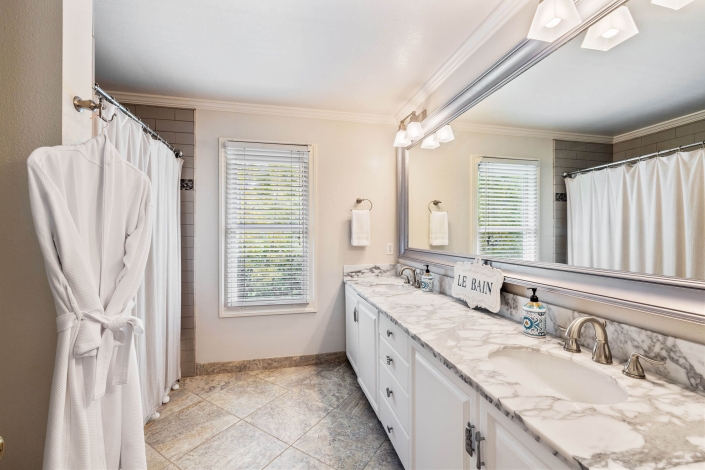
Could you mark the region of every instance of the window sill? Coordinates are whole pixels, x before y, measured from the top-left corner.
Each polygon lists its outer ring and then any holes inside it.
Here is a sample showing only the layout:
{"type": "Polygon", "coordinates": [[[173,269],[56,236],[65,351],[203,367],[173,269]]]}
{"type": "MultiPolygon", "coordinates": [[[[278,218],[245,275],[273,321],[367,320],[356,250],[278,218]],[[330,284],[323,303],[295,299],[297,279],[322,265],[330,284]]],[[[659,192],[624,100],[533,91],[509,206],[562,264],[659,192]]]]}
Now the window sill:
{"type": "Polygon", "coordinates": [[[293,314],[316,313],[317,309],[311,306],[291,307],[278,308],[275,306],[266,306],[262,307],[227,308],[222,308],[219,313],[219,318],[226,318],[247,317],[258,316],[281,315],[293,314]]]}

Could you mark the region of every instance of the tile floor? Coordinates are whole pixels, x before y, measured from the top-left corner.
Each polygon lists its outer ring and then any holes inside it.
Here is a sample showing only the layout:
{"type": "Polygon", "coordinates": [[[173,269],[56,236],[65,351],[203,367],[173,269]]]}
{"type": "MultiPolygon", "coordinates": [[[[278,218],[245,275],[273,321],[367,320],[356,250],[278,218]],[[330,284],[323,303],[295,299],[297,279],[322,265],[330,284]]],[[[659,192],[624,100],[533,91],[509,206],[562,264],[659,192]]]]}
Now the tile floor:
{"type": "Polygon", "coordinates": [[[344,363],[192,377],[183,380],[181,389],[170,393],[170,402],[159,409],[160,418],[144,427],[149,470],[269,469],[303,469],[326,470],[335,469],[404,470],[378,419],[358,385],[356,376],[349,364],[344,363]]]}

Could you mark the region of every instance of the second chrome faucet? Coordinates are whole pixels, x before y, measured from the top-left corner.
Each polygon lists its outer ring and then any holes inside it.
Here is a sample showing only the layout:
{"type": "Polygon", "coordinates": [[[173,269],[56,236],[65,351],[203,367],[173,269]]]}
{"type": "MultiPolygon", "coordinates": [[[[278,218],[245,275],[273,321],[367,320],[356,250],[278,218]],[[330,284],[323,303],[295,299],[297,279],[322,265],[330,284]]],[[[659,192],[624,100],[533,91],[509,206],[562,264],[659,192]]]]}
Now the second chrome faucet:
{"type": "Polygon", "coordinates": [[[606,327],[606,322],[590,316],[576,318],[569,326],[566,331],[566,341],[564,345],[564,350],[575,353],[582,352],[578,342],[582,328],[587,323],[592,323],[594,327],[597,338],[592,351],[592,361],[602,364],[612,364],[612,356],[605,327],[606,327]]]}

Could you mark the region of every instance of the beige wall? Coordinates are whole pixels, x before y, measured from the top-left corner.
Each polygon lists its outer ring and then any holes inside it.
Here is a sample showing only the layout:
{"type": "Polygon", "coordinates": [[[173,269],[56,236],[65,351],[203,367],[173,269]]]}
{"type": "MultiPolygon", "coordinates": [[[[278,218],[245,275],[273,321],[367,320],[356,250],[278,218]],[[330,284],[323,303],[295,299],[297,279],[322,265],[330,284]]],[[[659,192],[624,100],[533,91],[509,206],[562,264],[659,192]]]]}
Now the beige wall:
{"type": "MultiPolygon", "coordinates": [[[[62,55],[62,43],[88,41],[90,51],[91,23],[71,22],[75,36],[66,40],[67,29],[62,27],[63,11],[87,6],[84,1],[3,0],[0,19],[0,182],[0,299],[0,430],[0,434],[5,440],[5,454],[0,463],[0,469],[41,469],[56,342],[56,315],[32,221],[29,203],[26,166],[26,159],[35,148],[62,144],[62,134],[66,136],[64,143],[72,143],[73,138],[90,137],[91,125],[90,117],[84,113],[80,116],[74,110],[70,122],[62,119],[62,107],[67,108],[62,89],[76,92],[88,97],[92,80],[92,59],[79,53],[62,55]],[[62,71],[72,67],[84,73],[62,75],[62,71]],[[74,31],[82,28],[83,34],[74,31]]],[[[85,11],[78,16],[91,18],[85,11]]],[[[81,51],[87,50],[84,44],[77,47],[81,51]]]]}
{"type": "Polygon", "coordinates": [[[685,145],[705,141],[705,120],[701,120],[696,122],[669,129],[626,141],[621,142],[614,144],[613,162],[636,157],[685,145]]]}
{"type": "Polygon", "coordinates": [[[393,242],[396,254],[396,165],[395,150],[392,145],[396,130],[394,126],[196,110],[195,174],[198,194],[195,206],[195,286],[196,362],[201,363],[312,354],[345,350],[344,299],[342,272],[344,264],[383,263],[396,263],[396,255],[385,255],[386,242],[393,242]],[[219,137],[261,141],[315,144],[317,181],[316,207],[317,231],[315,237],[317,312],[312,313],[231,318],[218,318],[218,141],[219,137]],[[350,242],[350,209],[354,208],[356,197],[372,199],[374,206],[371,215],[371,245],[367,247],[351,247],[350,242]]]}
{"type": "Polygon", "coordinates": [[[504,157],[534,159],[540,161],[539,180],[539,239],[539,260],[549,262],[553,261],[553,144],[551,139],[508,136],[456,131],[455,140],[432,150],[426,150],[416,147],[410,151],[409,192],[410,247],[467,254],[475,253],[471,227],[474,217],[471,210],[475,203],[471,188],[471,175],[475,170],[472,162],[473,156],[504,157]],[[449,212],[449,245],[445,247],[429,247],[429,216],[427,206],[432,199],[440,199],[443,203],[440,208],[449,212]]]}

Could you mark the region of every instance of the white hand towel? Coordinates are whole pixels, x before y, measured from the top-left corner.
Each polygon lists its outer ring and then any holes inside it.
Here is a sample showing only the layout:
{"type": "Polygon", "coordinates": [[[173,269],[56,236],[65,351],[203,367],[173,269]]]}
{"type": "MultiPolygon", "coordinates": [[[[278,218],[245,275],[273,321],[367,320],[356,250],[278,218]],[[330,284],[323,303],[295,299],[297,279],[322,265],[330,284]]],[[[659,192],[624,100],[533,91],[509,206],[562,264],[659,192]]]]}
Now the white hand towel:
{"type": "Polygon", "coordinates": [[[352,220],[351,224],[352,232],[351,242],[352,246],[370,246],[370,210],[352,210],[352,220]]]}
{"type": "Polygon", "coordinates": [[[448,245],[448,212],[435,211],[430,213],[430,245],[439,246],[443,246],[448,245]]]}

